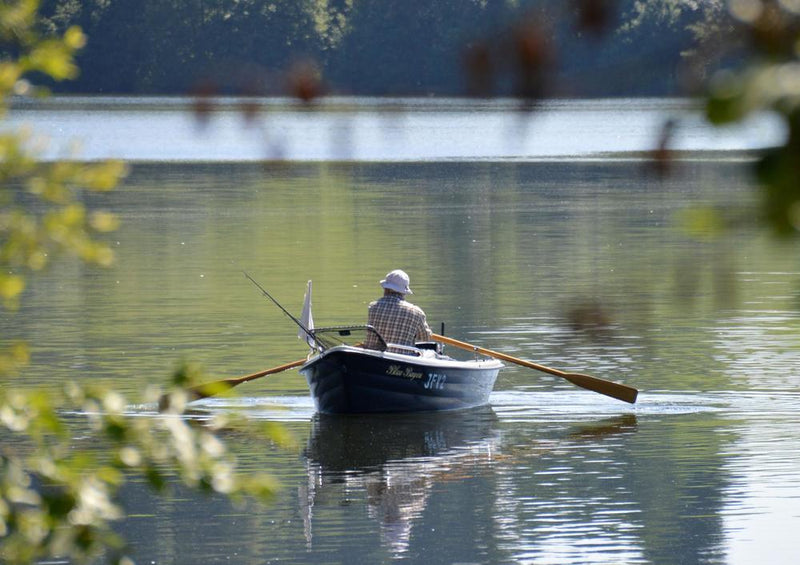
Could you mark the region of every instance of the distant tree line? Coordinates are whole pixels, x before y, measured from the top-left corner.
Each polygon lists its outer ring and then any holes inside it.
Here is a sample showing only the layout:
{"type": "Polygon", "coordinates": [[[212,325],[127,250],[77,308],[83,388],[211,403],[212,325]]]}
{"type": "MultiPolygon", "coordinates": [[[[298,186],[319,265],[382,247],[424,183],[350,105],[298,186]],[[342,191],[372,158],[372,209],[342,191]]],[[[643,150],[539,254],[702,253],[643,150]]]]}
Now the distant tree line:
{"type": "Polygon", "coordinates": [[[303,0],[44,0],[44,32],[63,33],[70,25],[79,25],[88,37],[88,44],[76,59],[82,73],[76,80],[53,87],[58,92],[117,94],[279,94],[298,89],[308,97],[321,93],[360,95],[509,95],[520,94],[570,96],[663,95],[680,94],[684,88],[685,55],[695,47],[697,26],[709,13],[692,3],[670,0],[303,0]]]}

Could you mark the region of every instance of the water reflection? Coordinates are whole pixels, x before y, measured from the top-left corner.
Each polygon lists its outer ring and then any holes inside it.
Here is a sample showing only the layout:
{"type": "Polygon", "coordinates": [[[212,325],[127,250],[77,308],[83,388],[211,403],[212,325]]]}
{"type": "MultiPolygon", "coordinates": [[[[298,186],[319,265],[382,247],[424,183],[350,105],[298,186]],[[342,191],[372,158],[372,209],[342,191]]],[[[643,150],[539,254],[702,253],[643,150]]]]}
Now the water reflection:
{"type": "MultiPolygon", "coordinates": [[[[368,516],[379,524],[381,544],[393,557],[400,557],[410,551],[415,525],[424,521],[422,516],[431,502],[432,493],[441,488],[451,492],[455,484],[481,478],[495,484],[502,483],[501,475],[524,461],[575,443],[586,444],[602,441],[609,436],[633,433],[637,428],[636,415],[626,414],[593,423],[571,426],[559,442],[526,439],[523,443],[504,436],[498,416],[490,406],[466,411],[409,415],[367,415],[347,416],[315,415],[306,449],[308,482],[299,489],[299,497],[308,549],[314,548],[315,509],[319,507],[350,506],[357,500],[363,500],[368,516]]],[[[502,514],[503,489],[497,489],[490,514],[502,514]]],[[[480,501],[465,501],[463,508],[472,512],[484,510],[480,501]]]]}
{"type": "Polygon", "coordinates": [[[306,536],[309,544],[313,544],[313,506],[319,496],[338,498],[340,504],[347,504],[353,491],[364,491],[369,516],[379,522],[382,544],[396,556],[408,550],[413,523],[425,508],[433,485],[437,482],[459,480],[492,462],[499,448],[501,436],[497,427],[498,418],[490,407],[465,411],[408,415],[380,415],[334,416],[317,414],[314,418],[307,449],[308,485],[299,498],[305,505],[306,536]]]}

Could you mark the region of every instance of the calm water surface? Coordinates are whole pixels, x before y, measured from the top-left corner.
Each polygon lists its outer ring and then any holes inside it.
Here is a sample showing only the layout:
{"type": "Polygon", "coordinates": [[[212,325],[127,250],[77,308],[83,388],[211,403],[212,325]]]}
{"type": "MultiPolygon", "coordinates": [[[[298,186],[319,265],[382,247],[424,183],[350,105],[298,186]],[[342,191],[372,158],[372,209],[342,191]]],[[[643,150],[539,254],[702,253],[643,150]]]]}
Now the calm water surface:
{"type": "Polygon", "coordinates": [[[686,100],[630,99],[547,101],[533,109],[522,110],[517,102],[443,99],[391,99],[329,98],[308,106],[287,100],[235,99],[193,101],[183,98],[75,97],[18,101],[7,123],[17,127],[35,126],[32,139],[45,159],[73,156],[85,159],[120,158],[137,161],[252,161],[256,160],[359,161],[519,160],[588,157],[610,153],[639,152],[654,149],[665,122],[672,121],[671,147],[687,151],[724,151],[760,148],[782,141],[785,129],[773,117],[761,116],[737,127],[713,128],[702,119],[699,110],[686,100]]]}
{"type": "MultiPolygon", "coordinates": [[[[154,497],[139,483],[128,484],[124,494],[130,514],[121,527],[134,546],[138,563],[795,563],[798,551],[792,537],[800,525],[800,271],[797,244],[775,242],[753,221],[758,205],[746,159],[692,153],[666,179],[654,175],[642,162],[617,155],[588,154],[578,141],[555,153],[579,158],[471,159],[443,162],[439,153],[392,162],[366,157],[343,162],[206,163],[167,154],[177,162],[136,164],[123,188],[102,198],[124,221],[112,239],[119,261],[107,271],[80,267],[66,261],[33,280],[22,311],[3,318],[2,329],[37,345],[24,386],[52,387],[71,379],[113,383],[130,397],[132,416],[159,418],[141,391],[164,382],[179,358],[201,362],[211,379],[246,374],[304,356],[293,325],[241,275],[245,269],[289,309],[299,312],[306,280],[314,280],[314,313],[318,326],[360,322],[384,272],[400,266],[411,274],[415,297],[436,329],[444,321],[448,335],[547,365],[622,381],[642,390],[638,403],[632,406],[575,387],[556,378],[516,366],[503,368],[488,408],[451,414],[331,418],[316,415],[302,378],[293,371],[238,387],[241,396],[200,401],[191,416],[200,423],[218,414],[243,414],[246,422],[282,421],[297,439],[298,449],[280,449],[253,437],[245,423],[222,433],[246,470],[267,470],[279,478],[283,488],[271,506],[241,506],[176,490],[169,497],[154,497]],[[720,233],[695,219],[711,206],[720,207],[730,228],[720,233]]],[[[643,114],[637,134],[643,141],[671,104],[643,114]]],[[[617,111],[593,116],[595,131],[613,128],[617,111]]],[[[137,132],[123,147],[164,143],[137,132]]],[[[423,117],[439,124],[453,117],[440,108],[423,117]]],[[[85,110],[67,109],[57,118],[74,124],[85,110]]],[[[345,119],[353,139],[372,134],[345,119]]],[[[92,446],[92,434],[76,433],[76,446],[92,446]]],[[[582,107],[557,109],[574,121],[582,107]]],[[[426,122],[417,111],[402,120],[426,122]]]]}

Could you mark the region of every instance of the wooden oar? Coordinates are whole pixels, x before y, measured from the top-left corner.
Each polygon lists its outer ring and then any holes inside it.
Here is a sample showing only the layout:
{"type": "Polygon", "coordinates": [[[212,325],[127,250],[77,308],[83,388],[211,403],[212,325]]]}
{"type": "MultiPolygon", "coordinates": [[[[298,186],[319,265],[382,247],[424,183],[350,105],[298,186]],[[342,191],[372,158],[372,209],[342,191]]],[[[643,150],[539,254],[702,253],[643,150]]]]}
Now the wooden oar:
{"type": "Polygon", "coordinates": [[[431,339],[466,350],[476,352],[491,357],[561,377],[580,387],[630,403],[635,403],[639,390],[629,386],[587,375],[575,373],[568,373],[542,365],[510,356],[502,353],[480,347],[444,336],[433,334],[431,339]]]}
{"type": "MultiPolygon", "coordinates": [[[[305,363],[308,359],[304,358],[289,363],[244,376],[230,378],[212,382],[206,383],[187,389],[190,401],[202,399],[225,392],[240,384],[266,376],[277,373],[296,367],[305,363]]],[[[159,400],[159,408],[162,410],[168,406],[169,400],[169,395],[163,395],[159,400]]]]}

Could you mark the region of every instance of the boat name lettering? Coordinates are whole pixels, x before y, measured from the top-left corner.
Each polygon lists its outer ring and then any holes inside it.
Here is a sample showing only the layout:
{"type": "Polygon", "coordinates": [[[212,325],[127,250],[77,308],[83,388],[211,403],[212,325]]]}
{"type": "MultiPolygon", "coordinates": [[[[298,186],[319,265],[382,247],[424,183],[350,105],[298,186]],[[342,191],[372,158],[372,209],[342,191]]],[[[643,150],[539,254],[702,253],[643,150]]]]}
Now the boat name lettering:
{"type": "Polygon", "coordinates": [[[423,378],[424,374],[422,372],[414,371],[412,367],[404,367],[397,365],[390,365],[386,371],[387,375],[407,378],[412,380],[419,379],[423,378]]]}
{"type": "Polygon", "coordinates": [[[423,384],[426,389],[440,390],[444,389],[446,378],[446,374],[434,373],[429,373],[427,381],[423,384]]]}

